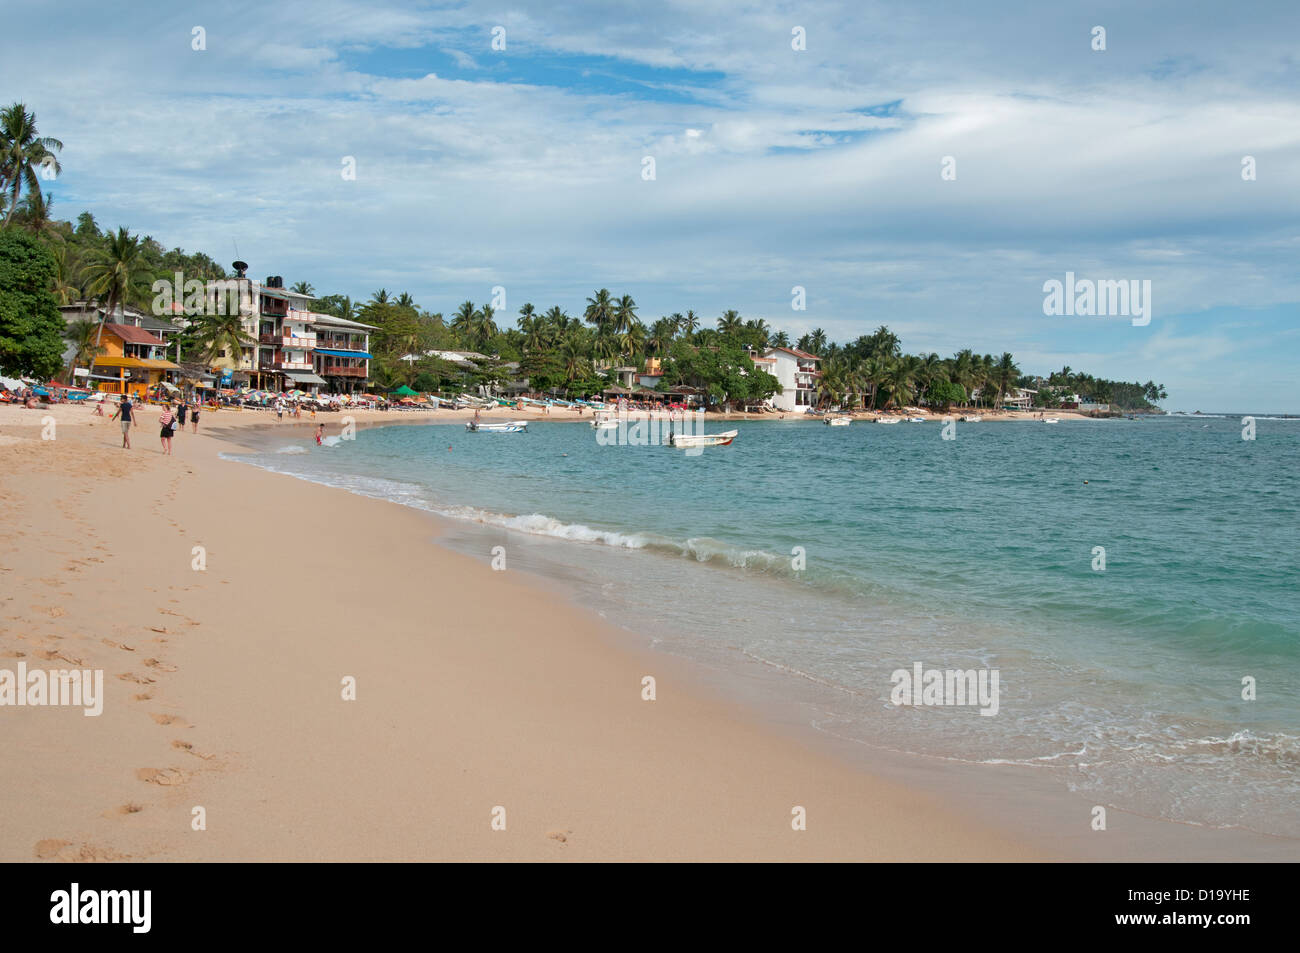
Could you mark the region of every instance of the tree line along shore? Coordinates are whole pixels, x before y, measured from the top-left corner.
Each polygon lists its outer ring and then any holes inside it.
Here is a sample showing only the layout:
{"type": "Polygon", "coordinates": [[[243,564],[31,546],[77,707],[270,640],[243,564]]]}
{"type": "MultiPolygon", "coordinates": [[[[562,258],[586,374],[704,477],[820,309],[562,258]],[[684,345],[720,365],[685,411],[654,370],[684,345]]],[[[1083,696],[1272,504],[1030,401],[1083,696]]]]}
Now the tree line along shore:
{"type": "MultiPolygon", "coordinates": [[[[753,362],[770,348],[789,348],[817,357],[811,406],[883,411],[911,406],[1004,408],[1012,399],[1019,408],[1056,409],[1085,401],[1121,412],[1156,413],[1167,392],[1159,384],[1106,380],[1067,367],[1045,374],[1026,373],[1008,351],[996,356],[963,349],[946,358],[936,353],[905,353],[900,338],[883,325],[844,343],[832,342],[820,327],[795,337],[760,318],[745,318],[731,308],[711,322],[692,309],[647,320],[631,295],[597,289],[573,316],[560,304],[542,310],[529,301],[511,318],[491,305],[465,301],[449,314],[422,308],[409,293],[379,289],[363,300],[341,293],[318,294],[309,281],[297,281],[291,290],[314,297],[313,311],[373,326],[369,385],[381,393],[404,387],[430,394],[496,388],[510,381],[526,380],[531,391],[579,398],[601,393],[618,380],[615,368],[654,368],[660,391],[690,388],[711,408],[762,404],[782,389],[778,379],[753,362]],[[448,351],[474,352],[482,358],[471,362],[445,359],[448,351]]],[[[66,322],[57,308],[83,301],[108,315],[126,307],[154,313],[159,283],[170,285],[176,275],[205,282],[233,276],[207,254],[167,248],[151,235],[101,227],[87,210],[72,222],[54,217],[54,195],[41,186],[63,171],[58,159],[63,141],[40,134],[33,111],[16,102],[0,112],[0,374],[54,379],[91,360],[99,344],[99,322],[89,319],[66,322]],[[71,344],[71,367],[64,358],[71,344]]],[[[198,313],[180,320],[178,360],[205,364],[257,342],[234,313],[198,313]]]]}

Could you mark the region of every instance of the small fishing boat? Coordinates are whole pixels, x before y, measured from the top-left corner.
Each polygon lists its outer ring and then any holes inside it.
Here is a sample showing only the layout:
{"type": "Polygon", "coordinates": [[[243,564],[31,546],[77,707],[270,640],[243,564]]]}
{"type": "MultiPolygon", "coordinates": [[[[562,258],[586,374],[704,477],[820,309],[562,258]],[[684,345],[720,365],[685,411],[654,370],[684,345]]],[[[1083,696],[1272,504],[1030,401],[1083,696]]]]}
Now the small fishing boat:
{"type": "Polygon", "coordinates": [[[847,416],[826,417],[823,422],[827,425],[832,426],[848,426],[852,423],[852,418],[847,416]]]}
{"type": "Polygon", "coordinates": [[[727,446],[731,444],[738,434],[738,430],[733,430],[713,435],[701,434],[669,433],[668,442],[671,447],[686,448],[720,446],[727,446]]]}
{"type": "Polygon", "coordinates": [[[616,430],[619,426],[619,421],[614,419],[607,419],[599,420],[590,421],[590,426],[594,429],[599,431],[610,430],[616,430]]]}
{"type": "Polygon", "coordinates": [[[1046,424],[1057,424],[1060,422],[1059,418],[1044,418],[1042,422],[1046,424]]]}
{"type": "Polygon", "coordinates": [[[901,418],[895,417],[881,417],[876,418],[875,423],[882,424],[897,424],[901,422],[901,418]]]}
{"type": "Polygon", "coordinates": [[[510,433],[526,431],[528,425],[526,421],[518,421],[499,423],[489,423],[470,421],[466,423],[466,431],[475,432],[500,433],[510,433]]]}
{"type": "Polygon", "coordinates": [[[981,422],[984,418],[979,415],[965,415],[959,418],[961,422],[973,423],[974,422],[981,422]]]}
{"type": "Polygon", "coordinates": [[[913,417],[907,418],[906,422],[913,423],[922,423],[926,422],[927,418],[919,416],[915,416],[913,417]]]}

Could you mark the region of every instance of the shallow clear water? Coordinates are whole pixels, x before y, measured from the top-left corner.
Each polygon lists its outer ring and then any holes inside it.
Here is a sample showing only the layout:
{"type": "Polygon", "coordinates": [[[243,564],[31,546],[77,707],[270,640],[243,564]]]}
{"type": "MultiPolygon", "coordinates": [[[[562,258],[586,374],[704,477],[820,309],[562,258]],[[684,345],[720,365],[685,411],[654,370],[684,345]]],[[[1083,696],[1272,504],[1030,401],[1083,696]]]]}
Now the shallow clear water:
{"type": "Polygon", "coordinates": [[[601,446],[585,423],[533,423],[526,434],[467,434],[461,424],[371,429],[329,447],[278,438],[245,461],[461,519],[445,543],[487,560],[493,545],[505,545],[508,565],[566,580],[580,601],[671,651],[741,673],[770,673],[764,690],[802,700],[818,729],[872,745],[967,761],[1035,765],[1104,803],[1172,819],[1300,836],[1300,556],[1300,421],[1259,419],[1255,441],[1243,441],[1237,418],[957,424],[957,440],[941,440],[939,423],[834,427],[800,421],[710,424],[708,430],[739,429],[735,444],[694,455],[660,446],[601,446]],[[891,672],[924,668],[999,670],[999,711],[987,718],[973,706],[901,707],[891,704],[891,672]],[[1242,679],[1256,679],[1258,699],[1242,700],[1242,679]],[[1094,547],[1105,547],[1105,570],[1094,570],[1094,547]],[[801,547],[807,566],[791,565],[801,547]]]}

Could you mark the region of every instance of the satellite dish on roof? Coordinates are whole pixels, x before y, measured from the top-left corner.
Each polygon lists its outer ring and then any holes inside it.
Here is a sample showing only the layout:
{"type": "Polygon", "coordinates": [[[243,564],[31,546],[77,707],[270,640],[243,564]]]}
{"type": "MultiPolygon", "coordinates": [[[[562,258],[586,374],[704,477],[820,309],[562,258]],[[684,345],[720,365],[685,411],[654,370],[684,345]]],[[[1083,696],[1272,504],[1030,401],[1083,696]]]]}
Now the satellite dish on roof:
{"type": "Polygon", "coordinates": [[[236,260],[231,264],[236,273],[236,277],[241,278],[245,277],[245,274],[249,266],[246,262],[236,260]]]}

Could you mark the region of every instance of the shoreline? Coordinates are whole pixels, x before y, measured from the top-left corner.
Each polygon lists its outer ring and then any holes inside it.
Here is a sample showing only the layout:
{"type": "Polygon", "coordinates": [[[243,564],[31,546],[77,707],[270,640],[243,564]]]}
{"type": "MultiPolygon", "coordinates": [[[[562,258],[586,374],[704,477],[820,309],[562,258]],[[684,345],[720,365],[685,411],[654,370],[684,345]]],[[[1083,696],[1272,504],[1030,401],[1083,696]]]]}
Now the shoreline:
{"type": "Polygon", "coordinates": [[[679,661],[635,652],[613,629],[527,579],[429,544],[439,522],[395,506],[217,458],[228,445],[203,433],[178,435],[172,459],[158,454],[152,410],[143,411],[129,453],[114,445],[119,432],[85,410],[59,410],[59,438],[43,442],[18,409],[0,415],[7,465],[0,485],[12,519],[0,539],[8,591],[0,664],[80,665],[105,670],[105,711],[98,719],[51,708],[2,709],[7,776],[0,839],[5,860],[586,860],[1041,859],[1046,856],[908,787],[871,776],[771,730],[696,689],[679,661]],[[357,701],[342,701],[339,684],[346,674],[357,678],[357,701]],[[640,698],[645,674],[657,677],[656,701],[640,698]],[[491,830],[493,808],[506,807],[507,830],[491,830]],[[191,569],[194,545],[205,546],[207,570],[191,569]],[[807,830],[790,827],[795,806],[807,810],[807,830]],[[207,830],[191,829],[194,808],[204,808],[207,830]]]}
{"type": "MultiPolygon", "coordinates": [[[[1123,830],[1108,842],[1097,838],[1088,823],[1098,795],[1068,791],[1061,778],[1024,764],[994,764],[894,747],[885,739],[875,744],[837,735],[814,724],[821,708],[807,698],[790,697],[798,676],[764,669],[761,661],[737,668],[665,647],[632,617],[616,623],[620,646],[651,654],[652,658],[672,658],[685,667],[684,675],[709,696],[743,708],[746,717],[806,747],[823,752],[859,770],[918,790],[956,811],[975,816],[992,829],[1025,842],[1048,856],[1101,861],[1290,859],[1300,848],[1296,838],[1240,826],[1218,827],[1152,815],[1103,797],[1100,802],[1111,815],[1112,827],[1123,830]],[[1016,799],[1014,824],[1005,816],[1008,798],[1016,799]]],[[[531,533],[494,524],[432,513],[422,506],[397,502],[401,506],[455,527],[455,532],[444,531],[432,542],[460,554],[491,551],[493,544],[507,545],[535,538],[531,533]],[[461,537],[452,548],[449,536],[461,537]]],[[[558,590],[571,606],[581,607],[581,590],[568,574],[517,569],[551,592],[558,590]]],[[[264,452],[278,442],[276,426],[256,431],[267,438],[255,449],[264,452]]],[[[381,499],[364,491],[320,483],[368,499],[381,499]]],[[[555,545],[585,547],[591,543],[561,540],[555,545]]],[[[636,554],[636,558],[666,558],[651,551],[636,554]]],[[[292,477],[313,482],[308,475],[292,477]]]]}
{"type": "MultiPolygon", "coordinates": [[[[545,602],[560,624],[559,630],[546,626],[546,633],[562,643],[558,662],[543,655],[529,659],[559,678],[555,671],[584,670],[583,684],[569,685],[579,698],[564,698],[564,709],[578,716],[578,730],[591,732],[587,720],[613,720],[654,753],[644,767],[653,769],[641,784],[650,784],[655,803],[637,802],[635,812],[661,829],[678,830],[683,820],[655,809],[656,802],[681,802],[682,789],[699,794],[704,787],[716,791],[728,781],[705,767],[720,762],[752,776],[755,764],[771,773],[754,782],[754,788],[769,788],[774,777],[786,778],[803,770],[827,783],[819,786],[829,799],[837,820],[835,832],[822,831],[827,840],[809,836],[815,832],[811,806],[809,830],[797,834],[789,830],[789,804],[775,820],[765,814],[762,823],[748,828],[748,835],[737,836],[737,828],[728,822],[733,836],[722,837],[700,830],[668,852],[619,853],[615,848],[622,838],[607,805],[590,804],[591,787],[607,787],[602,771],[613,753],[600,744],[609,738],[590,737],[567,754],[582,767],[580,790],[568,790],[561,779],[550,777],[549,802],[564,801],[559,792],[586,802],[588,809],[614,826],[604,828],[602,845],[575,852],[583,829],[577,823],[547,833],[545,841],[521,849],[523,853],[498,853],[499,842],[478,839],[473,827],[478,821],[466,819],[457,850],[436,857],[560,859],[571,851],[574,859],[701,859],[719,857],[743,859],[1046,859],[1153,859],[1152,854],[1173,859],[1188,859],[1185,853],[1170,848],[1181,825],[1129,815],[1121,825],[1116,812],[1112,825],[1126,832],[1102,843],[1088,829],[1084,797],[1054,796],[1029,770],[1009,771],[1002,767],[983,770],[969,764],[950,764],[912,754],[892,754],[884,749],[872,749],[864,758],[861,745],[838,739],[800,722],[789,708],[746,697],[718,671],[710,671],[676,655],[656,653],[640,641],[573,604],[551,581],[522,572],[492,573],[484,564],[436,544],[444,520],[431,514],[412,521],[402,507],[226,460],[217,459],[217,455],[239,445],[240,432],[300,434],[306,440],[320,417],[278,424],[259,413],[241,414],[211,442],[187,433],[178,439],[178,456],[170,462],[151,451],[158,464],[179,463],[179,454],[191,447],[185,441],[210,443],[186,466],[195,470],[187,477],[202,477],[197,465],[222,472],[221,484],[261,489],[273,496],[272,486],[291,479],[295,488],[312,487],[301,492],[351,520],[384,525],[386,539],[407,558],[394,565],[390,548],[366,557],[378,562],[372,584],[383,588],[385,575],[409,575],[408,562],[419,562],[435,568],[434,581],[450,576],[465,584],[454,589],[458,600],[475,591],[492,595],[490,615],[517,616],[515,608],[497,603],[545,602]],[[689,737],[722,733],[728,738],[727,750],[716,750],[705,740],[689,742],[688,751],[701,744],[709,748],[708,756],[688,765],[696,773],[666,781],[662,775],[681,769],[682,753],[671,747],[680,738],[657,735],[653,726],[641,723],[651,704],[657,716],[671,697],[679,730],[689,737]],[[615,699],[606,685],[597,691],[587,684],[593,666],[603,673],[649,671],[658,673],[660,696],[654,703],[640,701],[640,676],[629,678],[615,699]],[[1012,819],[1005,815],[1007,788],[1037,788],[1033,810],[1012,819]],[[681,852],[686,844],[699,844],[702,853],[681,852]],[[604,757],[591,764],[591,749],[603,750],[604,757]],[[1061,833],[1077,822],[1080,830],[1068,836],[1061,833]],[[899,840],[889,840],[884,831],[897,833],[899,840]],[[564,841],[549,835],[557,831],[564,841]],[[792,842],[787,835],[804,838],[792,842]],[[1133,848],[1142,845],[1148,853],[1133,848]]],[[[234,748],[233,755],[215,759],[242,776],[249,756],[244,751],[257,746],[249,726],[224,704],[210,678],[191,675],[195,668],[215,667],[228,672],[231,663],[210,646],[176,646],[174,664],[182,672],[168,678],[178,684],[170,705],[198,724],[191,712],[203,712],[203,727],[213,725],[218,737],[202,739],[214,748],[234,748]]],[[[1248,836],[1239,831],[1198,828],[1200,847],[1187,853],[1223,859],[1240,853],[1248,836]]],[[[64,858],[70,852],[127,852],[88,834],[80,840],[44,836],[40,841],[67,840],[65,845],[53,850],[52,858],[64,858]]],[[[356,426],[437,423],[435,415],[374,412],[356,426]]],[[[145,854],[156,859],[202,859],[211,857],[184,840],[170,839],[159,853],[145,854]]],[[[185,778],[178,787],[211,783],[217,799],[232,779],[219,768],[203,779],[186,773],[183,765],[177,768],[185,778]]],[[[309,577],[320,570],[310,540],[302,546],[302,566],[285,568],[287,589],[295,589],[295,574],[304,569],[309,577]]],[[[471,610],[469,624],[479,623],[471,642],[489,638],[504,655],[520,649],[520,642],[502,641],[502,632],[485,632],[471,610]]],[[[409,850],[398,836],[367,859],[389,858],[410,859],[429,855],[409,850]]],[[[269,585],[270,593],[258,591],[267,585],[252,576],[224,581],[244,592],[247,585],[256,601],[273,596],[278,585],[269,585]]],[[[225,855],[263,859],[301,858],[300,854],[286,854],[287,844],[248,855],[253,846],[243,844],[244,853],[225,855]]],[[[393,619],[397,629],[408,629],[398,610],[411,610],[412,604],[387,589],[379,598],[392,597],[397,603],[382,618],[393,619]]],[[[741,816],[754,816],[763,795],[748,789],[727,799],[742,801],[741,816]]],[[[280,782],[290,788],[289,800],[303,793],[304,775],[317,776],[307,765],[297,764],[303,774],[287,776],[280,782]]],[[[308,609],[307,618],[312,628],[326,626],[335,615],[328,602],[321,602],[321,611],[308,609]]],[[[445,647],[452,657],[463,663],[473,658],[473,648],[461,640],[445,647]]],[[[510,665],[505,681],[528,697],[528,677],[510,665]]],[[[477,693],[498,703],[503,690],[502,680],[488,679],[477,693]]],[[[347,658],[352,648],[346,639],[331,638],[327,649],[331,658],[347,658]]],[[[32,854],[14,850],[9,828],[0,828],[7,859],[30,859],[32,854]]],[[[409,650],[429,650],[429,646],[415,644],[413,632],[401,631],[389,634],[409,650]]],[[[427,728],[411,729],[400,718],[394,727],[403,744],[409,744],[409,735],[423,736],[427,728]]],[[[536,764],[538,751],[512,744],[511,749],[516,761],[536,764]]],[[[347,724],[338,724],[336,711],[329,723],[350,745],[358,742],[347,724]]],[[[548,718],[549,710],[534,697],[527,698],[530,718],[548,718]]],[[[386,672],[381,661],[364,681],[394,679],[401,673],[386,672]]],[[[204,425],[216,430],[229,419],[224,412],[202,417],[204,425]]],[[[381,805],[366,798],[353,798],[351,809],[371,812],[381,805]]],[[[303,633],[292,633],[284,650],[307,650],[303,633]]],[[[215,620],[186,608],[201,633],[215,620]]],[[[493,725],[506,736],[511,735],[511,716],[498,715],[493,725]]],[[[426,713],[418,703],[403,706],[403,713],[413,720],[426,713]]],[[[277,758],[259,760],[262,775],[276,773],[277,758]]],[[[147,455],[153,432],[146,424],[135,432],[149,435],[139,445],[147,455]]],[[[6,417],[0,417],[0,433],[17,433],[6,417]]],[[[291,764],[297,763],[274,742],[266,742],[291,764]]],[[[690,812],[708,814],[707,803],[695,803],[690,812]]],[[[157,732],[158,719],[139,726],[157,732]]],[[[143,809],[130,814],[129,823],[147,812],[143,809]]],[[[531,625],[538,612],[524,611],[531,625]]],[[[243,644],[258,641],[244,632],[243,644]]],[[[335,589],[333,582],[324,582],[326,593],[335,589]]],[[[487,828],[486,813],[481,813],[481,828],[487,828]]],[[[0,654],[10,647],[0,639],[0,654]]],[[[479,758],[478,771],[489,772],[479,758]]],[[[798,803],[815,799],[806,793],[798,803]]],[[[1268,841],[1259,848],[1271,854],[1268,841]]],[[[386,775],[392,776],[395,768],[389,764],[386,775]]],[[[1287,846],[1287,839],[1278,839],[1278,846],[1287,846]]],[[[355,595],[351,583],[342,587],[355,595]]],[[[184,736],[173,740],[190,744],[184,736]]],[[[266,783],[263,776],[252,787],[266,783]]],[[[83,409],[76,416],[89,416],[83,409]]]]}

